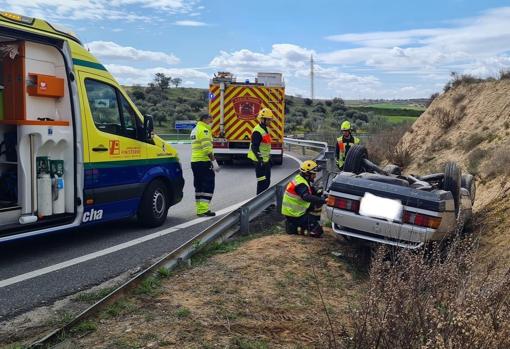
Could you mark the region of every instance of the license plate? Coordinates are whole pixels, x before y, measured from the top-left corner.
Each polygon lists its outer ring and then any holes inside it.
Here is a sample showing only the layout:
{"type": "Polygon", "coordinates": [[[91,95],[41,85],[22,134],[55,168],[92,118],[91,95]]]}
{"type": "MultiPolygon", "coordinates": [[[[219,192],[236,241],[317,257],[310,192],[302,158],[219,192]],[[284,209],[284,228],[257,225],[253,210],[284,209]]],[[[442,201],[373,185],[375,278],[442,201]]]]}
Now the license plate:
{"type": "Polygon", "coordinates": [[[403,206],[400,200],[384,198],[374,195],[370,193],[365,193],[364,197],[361,199],[360,206],[359,214],[365,216],[375,218],[384,219],[390,221],[402,221],[403,206]]]}

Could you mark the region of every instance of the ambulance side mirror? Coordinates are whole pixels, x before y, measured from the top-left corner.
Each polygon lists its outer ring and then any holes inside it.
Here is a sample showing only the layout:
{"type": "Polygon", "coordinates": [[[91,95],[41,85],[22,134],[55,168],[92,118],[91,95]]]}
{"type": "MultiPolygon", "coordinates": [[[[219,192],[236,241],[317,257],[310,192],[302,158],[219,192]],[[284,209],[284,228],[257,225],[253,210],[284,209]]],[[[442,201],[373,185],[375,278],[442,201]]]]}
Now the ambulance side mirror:
{"type": "Polygon", "coordinates": [[[153,136],[154,128],[154,123],[153,119],[151,115],[145,115],[144,118],[144,128],[143,126],[144,131],[144,135],[145,141],[149,141],[152,140],[153,136]]]}

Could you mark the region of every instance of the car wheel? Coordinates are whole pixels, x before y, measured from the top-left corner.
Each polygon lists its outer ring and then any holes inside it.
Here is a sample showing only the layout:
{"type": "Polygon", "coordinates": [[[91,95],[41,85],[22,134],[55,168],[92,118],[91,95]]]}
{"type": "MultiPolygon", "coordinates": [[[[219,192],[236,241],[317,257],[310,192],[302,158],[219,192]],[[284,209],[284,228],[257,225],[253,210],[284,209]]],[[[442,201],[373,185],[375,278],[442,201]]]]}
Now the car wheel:
{"type": "Polygon", "coordinates": [[[457,164],[453,162],[449,162],[445,165],[443,185],[442,189],[446,191],[450,191],[453,197],[455,206],[455,212],[457,213],[459,212],[460,202],[461,177],[461,171],[457,164]]]}
{"type": "Polygon", "coordinates": [[[474,204],[475,199],[476,195],[476,185],[475,180],[473,175],[469,174],[463,174],[461,178],[461,187],[466,189],[469,191],[472,204],[474,204]]]}
{"type": "Polygon", "coordinates": [[[168,189],[163,181],[159,180],[154,180],[147,187],[142,197],[139,209],[138,216],[139,221],[143,226],[152,228],[162,225],[166,219],[168,213],[169,205],[168,189]]]}
{"type": "Polygon", "coordinates": [[[357,174],[363,172],[364,168],[364,164],[363,160],[368,158],[368,154],[367,150],[364,146],[360,145],[352,145],[347,153],[347,155],[344,164],[343,171],[347,172],[351,172],[357,174]]]}

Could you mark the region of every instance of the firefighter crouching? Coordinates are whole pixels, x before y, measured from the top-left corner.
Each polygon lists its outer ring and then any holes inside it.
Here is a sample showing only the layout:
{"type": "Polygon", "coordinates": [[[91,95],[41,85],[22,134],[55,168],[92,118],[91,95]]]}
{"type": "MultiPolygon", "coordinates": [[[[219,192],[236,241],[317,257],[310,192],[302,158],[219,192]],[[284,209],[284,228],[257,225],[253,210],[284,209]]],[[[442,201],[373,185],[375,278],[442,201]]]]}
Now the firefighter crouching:
{"type": "Polygon", "coordinates": [[[287,186],[283,197],[282,206],[282,213],[286,218],[286,230],[288,234],[299,234],[308,235],[312,237],[319,237],[324,233],[319,223],[321,210],[326,200],[320,196],[320,190],[315,190],[312,185],[316,176],[320,169],[316,162],[311,160],[307,160],[300,165],[300,172],[287,186]]]}
{"type": "Polygon", "coordinates": [[[272,111],[266,107],[260,110],[258,116],[259,124],[252,130],[250,147],[248,153],[248,158],[254,162],[257,181],[257,188],[256,193],[259,194],[268,188],[270,184],[271,172],[271,146],[272,140],[268,129],[274,117],[272,111]]]}
{"type": "Polygon", "coordinates": [[[360,139],[352,134],[351,126],[350,122],[346,120],[341,125],[342,136],[337,139],[336,149],[335,154],[337,161],[338,168],[342,170],[346,157],[347,153],[352,145],[360,144],[360,139]]]}
{"type": "Polygon", "coordinates": [[[191,167],[194,178],[196,209],[197,216],[215,216],[215,213],[210,210],[210,202],[213,196],[215,184],[215,172],[219,172],[220,169],[214,156],[210,123],[212,122],[212,117],[207,114],[203,114],[190,134],[192,144],[191,167]]]}

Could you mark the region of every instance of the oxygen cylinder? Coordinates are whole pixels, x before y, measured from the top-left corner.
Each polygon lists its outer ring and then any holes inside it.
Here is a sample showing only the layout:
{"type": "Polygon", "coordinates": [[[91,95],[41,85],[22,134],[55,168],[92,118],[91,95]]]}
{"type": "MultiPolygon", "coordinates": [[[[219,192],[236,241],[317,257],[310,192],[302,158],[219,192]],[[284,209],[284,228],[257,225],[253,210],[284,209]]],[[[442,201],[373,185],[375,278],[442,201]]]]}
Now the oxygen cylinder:
{"type": "Polygon", "coordinates": [[[65,213],[65,195],[64,172],[64,160],[50,160],[51,170],[51,175],[53,183],[53,214],[60,214],[65,213]]]}
{"type": "Polygon", "coordinates": [[[38,176],[37,181],[37,196],[38,212],[38,216],[42,217],[43,216],[48,216],[52,214],[52,182],[50,174],[44,173],[38,176]]]}
{"type": "Polygon", "coordinates": [[[50,174],[49,163],[49,157],[37,157],[36,161],[37,165],[37,208],[38,216],[40,217],[52,215],[52,182],[50,174]]]}

